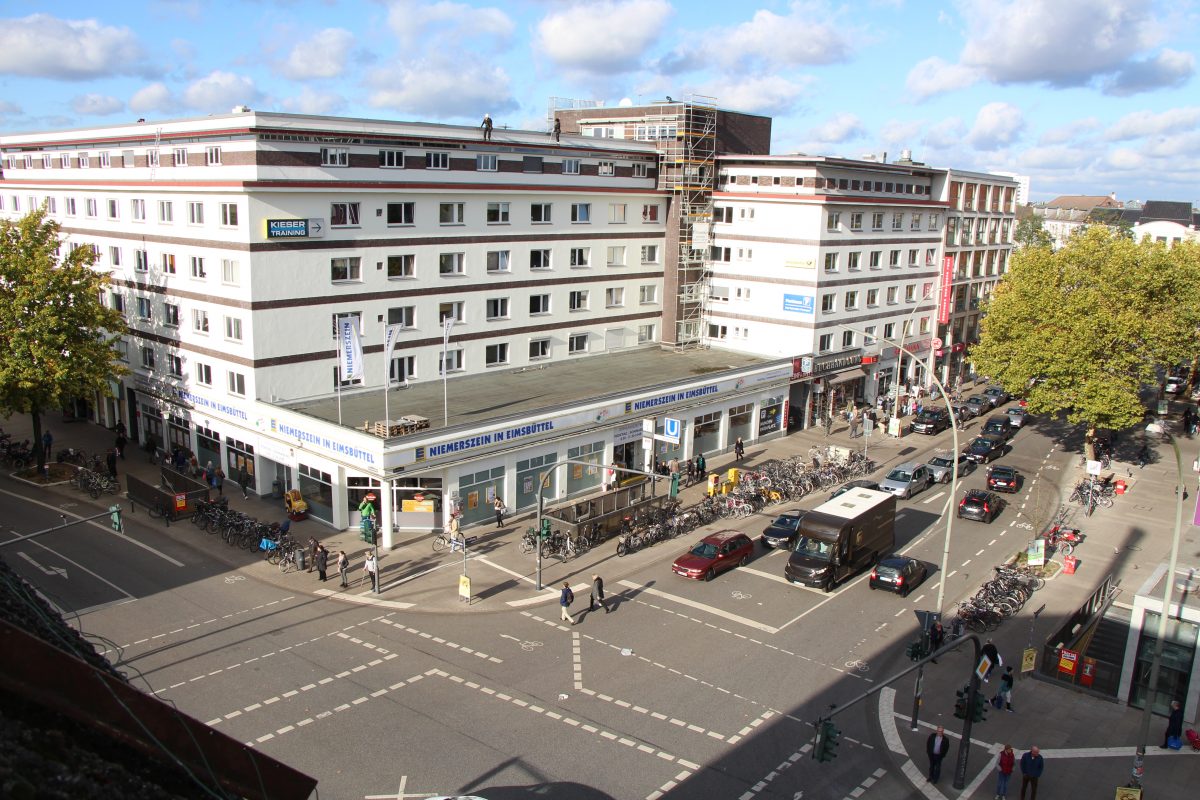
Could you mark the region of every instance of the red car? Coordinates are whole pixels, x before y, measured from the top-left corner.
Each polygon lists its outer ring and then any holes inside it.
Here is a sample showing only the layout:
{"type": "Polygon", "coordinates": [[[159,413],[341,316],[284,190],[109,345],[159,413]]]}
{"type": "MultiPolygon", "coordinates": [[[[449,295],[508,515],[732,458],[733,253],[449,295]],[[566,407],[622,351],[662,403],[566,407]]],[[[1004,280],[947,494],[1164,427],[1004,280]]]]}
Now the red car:
{"type": "Polygon", "coordinates": [[[678,557],[673,563],[672,570],[675,574],[688,578],[710,580],[717,574],[747,562],[755,549],[752,542],[744,533],[729,530],[715,533],[705,537],[688,552],[678,557]]]}

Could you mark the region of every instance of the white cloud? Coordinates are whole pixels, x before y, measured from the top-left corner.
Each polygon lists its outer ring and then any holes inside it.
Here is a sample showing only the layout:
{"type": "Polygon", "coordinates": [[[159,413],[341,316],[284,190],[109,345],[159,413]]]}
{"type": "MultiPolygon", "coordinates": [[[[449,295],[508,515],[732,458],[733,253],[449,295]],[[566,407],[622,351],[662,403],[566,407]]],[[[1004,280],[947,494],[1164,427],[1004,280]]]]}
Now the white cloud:
{"type": "Polygon", "coordinates": [[[1160,136],[1146,143],[1142,151],[1148,157],[1172,159],[1171,168],[1178,166],[1185,159],[1193,159],[1200,150],[1200,132],[1194,131],[1186,133],[1166,136],[1160,136]]]}
{"type": "Polygon", "coordinates": [[[332,115],[344,108],[346,104],[345,98],[334,92],[325,92],[317,91],[305,85],[297,95],[286,97],[280,101],[280,105],[289,112],[305,114],[326,115],[332,115]]]}
{"type": "Polygon", "coordinates": [[[788,79],[778,75],[748,77],[736,82],[706,84],[701,90],[702,94],[719,98],[720,107],[744,112],[785,116],[795,111],[795,103],[806,92],[813,82],[811,78],[788,79]]]}
{"type": "Polygon", "coordinates": [[[1038,169],[1073,169],[1082,167],[1091,161],[1091,155],[1086,151],[1080,148],[1063,146],[1040,146],[1027,149],[1018,155],[1016,169],[1026,171],[1038,169]]]}
{"type": "Polygon", "coordinates": [[[1025,124],[1021,111],[1013,105],[994,101],[982,107],[978,113],[973,127],[966,140],[977,150],[995,150],[1013,143],[1023,129],[1025,124]]]}
{"type": "Polygon", "coordinates": [[[889,146],[907,147],[909,143],[916,140],[924,124],[921,120],[908,121],[888,120],[882,127],[878,137],[889,146]]]}
{"type": "Polygon", "coordinates": [[[193,82],[186,87],[183,93],[184,102],[189,107],[198,111],[209,113],[225,113],[236,105],[254,105],[260,95],[250,78],[219,70],[215,70],[208,75],[193,82]]]}
{"type": "Polygon", "coordinates": [[[482,119],[484,113],[489,113],[498,127],[507,123],[499,114],[516,110],[519,106],[511,96],[510,79],[503,69],[474,62],[456,62],[420,61],[400,66],[378,69],[369,76],[368,82],[375,89],[368,99],[371,106],[394,111],[414,119],[428,118],[441,119],[453,118],[482,119]]]}
{"type": "Polygon", "coordinates": [[[560,68],[571,71],[609,75],[633,71],[642,66],[644,54],[659,38],[673,9],[667,0],[606,0],[574,6],[548,14],[537,25],[533,46],[537,52],[544,54],[560,68]]]}
{"type": "Polygon", "coordinates": [[[789,15],[782,16],[765,9],[757,10],[752,19],[737,25],[706,45],[705,50],[725,62],[760,61],[779,66],[813,65],[834,63],[847,60],[851,49],[848,42],[838,29],[821,20],[829,15],[825,10],[793,2],[789,15]]]}
{"type": "Polygon", "coordinates": [[[968,87],[979,81],[981,74],[979,70],[957,64],[951,64],[936,56],[921,60],[911,68],[906,79],[906,89],[918,102],[931,96],[968,87]]]}
{"type": "Polygon", "coordinates": [[[294,80],[304,80],[316,78],[334,78],[340,76],[345,69],[356,37],[349,31],[339,28],[327,28],[313,34],[310,38],[296,43],[280,67],[281,74],[294,80]]]}
{"type": "Polygon", "coordinates": [[[1104,138],[1110,141],[1120,141],[1161,134],[1171,134],[1195,130],[1200,124],[1200,107],[1193,106],[1172,109],[1159,113],[1140,111],[1127,114],[1115,122],[1105,133],[1104,138]]]}
{"type": "Polygon", "coordinates": [[[935,150],[943,150],[955,147],[960,144],[964,136],[965,131],[962,121],[956,117],[950,117],[928,128],[922,141],[925,147],[935,150]]]}
{"type": "Polygon", "coordinates": [[[1104,93],[1115,96],[1126,96],[1162,88],[1177,88],[1185,85],[1195,72],[1195,59],[1193,54],[1166,49],[1151,59],[1132,61],[1126,65],[1111,78],[1105,82],[1104,93]]]}
{"type": "Polygon", "coordinates": [[[1121,170],[1138,170],[1143,169],[1146,165],[1145,159],[1138,153],[1134,150],[1129,148],[1116,148],[1105,156],[1104,161],[1110,168],[1121,170]]]}
{"type": "Polygon", "coordinates": [[[145,53],[135,34],[128,28],[103,25],[94,20],[65,20],[46,14],[35,14],[20,19],[0,19],[0,74],[5,74],[66,80],[86,80],[113,75],[149,75],[155,72],[145,60],[145,53]]]}
{"type": "Polygon", "coordinates": [[[0,100],[0,114],[18,114],[22,113],[21,108],[15,104],[8,101],[0,100]]]}
{"type": "Polygon", "coordinates": [[[102,116],[117,113],[124,110],[124,103],[115,97],[93,93],[75,96],[71,101],[71,107],[74,112],[81,115],[89,115],[102,116]]]}
{"type": "Polygon", "coordinates": [[[1088,134],[1100,127],[1100,121],[1094,117],[1088,117],[1045,131],[1039,138],[1039,145],[1052,145],[1061,144],[1072,140],[1080,136],[1088,134]]]}
{"type": "Polygon", "coordinates": [[[808,132],[808,136],[819,142],[833,144],[838,144],[862,137],[865,132],[860,119],[856,115],[846,112],[836,114],[821,124],[812,128],[808,132]]]}
{"type": "Polygon", "coordinates": [[[417,0],[393,0],[388,7],[388,26],[407,48],[420,47],[424,53],[438,49],[430,46],[434,42],[440,42],[451,48],[461,48],[464,40],[469,39],[494,49],[501,49],[507,45],[515,30],[515,24],[501,9],[493,7],[477,7],[447,0],[431,3],[424,3],[417,0]]]}
{"type": "Polygon", "coordinates": [[[129,102],[130,110],[138,113],[159,112],[171,112],[177,109],[178,104],[175,98],[166,85],[160,82],[156,82],[146,86],[134,93],[129,102]]]}

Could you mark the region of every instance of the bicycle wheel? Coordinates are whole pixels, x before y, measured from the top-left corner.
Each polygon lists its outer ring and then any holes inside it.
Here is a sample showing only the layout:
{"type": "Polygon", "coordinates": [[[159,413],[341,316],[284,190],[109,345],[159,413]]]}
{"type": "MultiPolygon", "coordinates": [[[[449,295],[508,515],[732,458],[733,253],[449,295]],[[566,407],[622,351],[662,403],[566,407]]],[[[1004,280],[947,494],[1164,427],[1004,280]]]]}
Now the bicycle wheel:
{"type": "Polygon", "coordinates": [[[282,558],[278,563],[279,570],[283,573],[286,574],[291,571],[294,566],[294,556],[290,552],[286,557],[282,558]]]}
{"type": "Polygon", "coordinates": [[[622,557],[626,555],[629,551],[628,546],[624,540],[618,541],[616,553],[618,557],[622,557]]]}
{"type": "Polygon", "coordinates": [[[1098,499],[1098,504],[1102,507],[1107,508],[1111,508],[1114,504],[1113,498],[1111,497],[1102,495],[1098,499]]]}
{"type": "Polygon", "coordinates": [[[89,496],[94,499],[98,499],[101,494],[101,487],[99,482],[93,482],[89,485],[88,490],[89,496]]]}
{"type": "Polygon", "coordinates": [[[432,543],[433,552],[440,552],[448,546],[448,543],[444,535],[436,535],[432,543]]]}
{"type": "Polygon", "coordinates": [[[1060,553],[1065,556],[1070,556],[1073,552],[1073,545],[1068,542],[1062,542],[1058,549],[1060,553]]]}
{"type": "Polygon", "coordinates": [[[521,553],[526,555],[532,553],[534,549],[533,543],[524,538],[519,542],[518,547],[521,553]]]}

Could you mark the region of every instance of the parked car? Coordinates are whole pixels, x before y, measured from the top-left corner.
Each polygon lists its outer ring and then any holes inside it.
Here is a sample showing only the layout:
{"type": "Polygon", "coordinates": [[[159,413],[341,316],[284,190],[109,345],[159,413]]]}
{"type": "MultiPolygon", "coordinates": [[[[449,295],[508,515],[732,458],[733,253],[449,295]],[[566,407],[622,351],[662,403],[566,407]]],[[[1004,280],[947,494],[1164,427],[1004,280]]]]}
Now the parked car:
{"type": "Polygon", "coordinates": [[[967,519],[984,522],[990,524],[1002,508],[1003,500],[996,494],[981,490],[969,490],[960,502],[957,512],[958,519],[967,519]]]}
{"type": "Polygon", "coordinates": [[[981,415],[987,405],[971,404],[964,402],[951,405],[956,417],[962,422],[972,419],[981,415]]]}
{"type": "Polygon", "coordinates": [[[930,470],[925,464],[916,462],[905,462],[892,469],[880,484],[880,490],[890,493],[901,499],[906,499],[929,487],[934,481],[930,470]]]}
{"type": "Polygon", "coordinates": [[[923,582],[927,576],[927,568],[924,563],[905,556],[891,555],[880,560],[872,570],[869,580],[870,590],[883,589],[897,593],[904,597],[916,586],[923,582]]]}
{"type": "Polygon", "coordinates": [[[1011,399],[1011,395],[1000,386],[993,386],[984,390],[983,395],[992,400],[993,407],[997,407],[1007,402],[1011,399]]]}
{"type": "Polygon", "coordinates": [[[857,479],[846,483],[839,487],[831,494],[830,499],[836,498],[856,488],[864,488],[874,490],[880,490],[880,486],[878,482],[866,479],[857,479]]]}
{"type": "Polygon", "coordinates": [[[926,462],[936,483],[949,483],[952,478],[952,468],[954,461],[958,460],[958,469],[960,477],[972,470],[973,464],[964,454],[960,454],[956,457],[952,454],[947,453],[933,456],[926,462]]]}
{"type": "Polygon", "coordinates": [[[1163,392],[1170,394],[1175,394],[1185,390],[1187,383],[1187,377],[1180,375],[1173,375],[1167,377],[1163,392]]]}
{"type": "Polygon", "coordinates": [[[977,395],[973,395],[966,400],[965,404],[969,407],[973,407],[975,410],[974,416],[980,416],[987,411],[994,407],[991,399],[981,394],[977,395]]]}
{"type": "Polygon", "coordinates": [[[1027,411],[1021,407],[1016,407],[1005,410],[1007,415],[1010,426],[1016,429],[1021,427],[1028,421],[1029,415],[1027,411]]]}
{"type": "Polygon", "coordinates": [[[690,550],[676,559],[672,566],[672,572],[685,578],[710,580],[720,573],[747,562],[753,552],[753,544],[749,537],[737,531],[727,530],[706,536],[690,550]]]}
{"type": "Polygon", "coordinates": [[[912,423],[912,430],[917,433],[930,434],[936,434],[950,427],[950,419],[948,414],[944,409],[938,408],[925,409],[915,417],[912,423]]]}
{"type": "Polygon", "coordinates": [[[1018,491],[1020,480],[1019,472],[1013,467],[1005,465],[996,465],[988,468],[987,475],[987,489],[995,491],[1013,493],[1018,491]]]}
{"type": "Polygon", "coordinates": [[[989,463],[1002,455],[1004,451],[1004,444],[1002,439],[990,436],[979,436],[970,443],[964,453],[968,459],[976,463],[989,463]]]}
{"type": "Polygon", "coordinates": [[[761,543],[766,547],[783,548],[791,549],[795,542],[798,529],[802,518],[808,512],[801,510],[782,513],[769,525],[764,529],[760,538],[761,543]]]}
{"type": "Polygon", "coordinates": [[[1007,415],[997,415],[989,418],[985,423],[982,430],[982,435],[994,436],[1003,440],[1007,440],[1014,435],[1016,430],[1011,424],[1007,415]]]}

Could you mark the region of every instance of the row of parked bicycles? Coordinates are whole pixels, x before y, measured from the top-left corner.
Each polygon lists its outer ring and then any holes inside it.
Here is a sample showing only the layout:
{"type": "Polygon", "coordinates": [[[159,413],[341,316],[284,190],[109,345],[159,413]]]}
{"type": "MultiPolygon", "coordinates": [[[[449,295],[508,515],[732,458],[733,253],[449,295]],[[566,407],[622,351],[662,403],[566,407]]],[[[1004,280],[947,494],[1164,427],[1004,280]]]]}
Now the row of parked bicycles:
{"type": "Polygon", "coordinates": [[[14,469],[23,469],[35,460],[34,454],[29,438],[19,442],[12,439],[10,434],[0,431],[0,463],[7,467],[14,469]]]}
{"type": "Polygon", "coordinates": [[[1082,505],[1086,516],[1091,516],[1097,507],[1108,508],[1113,506],[1116,491],[1111,475],[1104,479],[1099,479],[1093,476],[1084,479],[1076,484],[1068,501],[1082,505]]]}
{"type": "Polygon", "coordinates": [[[94,499],[99,498],[103,493],[118,494],[121,490],[121,485],[118,478],[108,473],[106,469],[94,469],[80,466],[70,481],[71,485],[79,490],[87,493],[94,499]]]}
{"type": "Polygon", "coordinates": [[[300,553],[312,547],[314,540],[310,538],[307,544],[302,544],[291,536],[279,523],[266,523],[239,511],[228,508],[228,499],[223,497],[212,500],[197,500],[191,520],[194,525],[212,535],[220,535],[221,539],[231,546],[246,550],[262,551],[267,561],[278,566],[281,572],[286,573],[299,568],[302,562],[300,553]]]}
{"type": "Polygon", "coordinates": [[[994,630],[1006,619],[1019,611],[1036,590],[1044,587],[1045,581],[1040,574],[1040,568],[1024,566],[1006,565],[995,567],[996,574],[982,586],[975,596],[959,604],[956,618],[951,621],[951,631],[960,631],[965,628],[975,632],[986,632],[994,630]]]}

